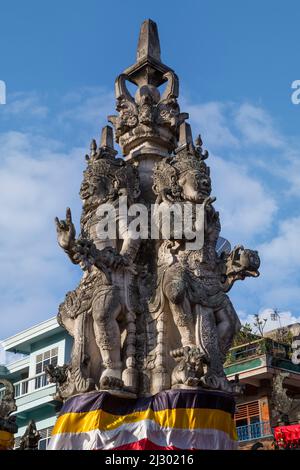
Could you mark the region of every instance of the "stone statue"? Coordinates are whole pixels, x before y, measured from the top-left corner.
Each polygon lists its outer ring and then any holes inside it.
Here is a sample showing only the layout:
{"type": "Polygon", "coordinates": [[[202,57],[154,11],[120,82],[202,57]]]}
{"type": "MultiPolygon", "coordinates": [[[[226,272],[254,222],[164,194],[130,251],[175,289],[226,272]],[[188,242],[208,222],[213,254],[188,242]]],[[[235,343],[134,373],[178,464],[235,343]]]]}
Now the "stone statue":
{"type": "Polygon", "coordinates": [[[58,321],[74,338],[71,364],[56,368],[48,367],[47,373],[50,380],[58,383],[58,392],[62,398],[96,389],[124,396],[144,396],[172,388],[200,387],[236,393],[240,384],[227,382],[223,368],[225,357],[240,326],[240,322],[227,294],[236,280],[259,275],[259,258],[257,252],[240,246],[218,253],[217,248],[221,227],[218,213],[213,206],[215,199],[211,194],[211,172],[205,162],[208,157],[200,136],[193,142],[191,128],[186,122],[189,114],[179,111],[179,81],[176,73],[161,61],[159,41],[156,24],[147,19],[141,27],[136,62],[117,77],[115,85],[117,115],[107,117],[114,127],[115,139],[124,155],[118,159],[114,144],[113,128],[105,126],[99,147],[93,139],[80,191],[83,205],[80,232],[77,239],[70,209],[67,208],[65,220],[56,219],[58,242],[71,261],[81,267],[83,275],[78,287],[68,294],[59,308],[58,321]],[[160,211],[174,208],[173,223],[178,214],[189,211],[180,222],[189,227],[180,237],[174,227],[167,235],[159,223],[160,211]],[[147,216],[139,233],[129,228],[134,216],[130,211],[137,203],[145,208],[147,216]],[[137,88],[134,96],[128,91],[127,82],[133,83],[137,88]],[[152,235],[153,225],[157,228],[158,237],[152,235]],[[166,84],[165,90],[161,94],[160,86],[166,84]],[[124,214],[124,204],[128,213],[124,214]]]}
{"type": "Polygon", "coordinates": [[[284,386],[284,381],[291,376],[288,372],[280,372],[273,376],[272,399],[272,416],[275,421],[280,422],[284,422],[287,424],[291,421],[295,411],[299,410],[300,403],[300,399],[292,398],[287,395],[287,390],[284,386]]]}
{"type": "Polygon", "coordinates": [[[4,385],[5,389],[0,399],[0,430],[6,431],[13,434],[17,432],[18,428],[16,422],[16,416],[10,416],[13,412],[17,410],[17,406],[16,405],[14,387],[12,383],[8,380],[0,377],[0,384],[4,385]]]}
{"type": "Polygon", "coordinates": [[[88,391],[97,386],[101,389],[121,389],[125,386],[128,393],[136,391],[136,378],[134,350],[135,328],[135,313],[131,295],[132,278],[135,272],[134,261],[139,245],[139,240],[133,240],[125,236],[121,238],[122,216],[118,211],[119,199],[126,196],[127,204],[132,203],[139,194],[139,181],[136,166],[115,158],[116,153],[113,148],[112,131],[108,126],[103,130],[101,146],[97,149],[96,142],[92,142],[90,155],[80,191],[83,202],[83,209],[81,219],[81,234],[77,240],[70,209],[67,209],[65,221],[56,219],[59,246],[63,248],[73,263],[80,265],[84,272],[83,278],[75,291],[69,292],[59,309],[59,321],[70,333],[74,338],[74,344],[71,367],[66,370],[66,381],[61,383],[60,390],[62,396],[67,396],[71,393],[88,391]],[[99,227],[105,218],[105,206],[110,203],[115,209],[115,219],[110,221],[116,225],[117,239],[102,239],[98,232],[99,227]],[[121,348],[126,366],[123,371],[121,353],[121,348]],[[122,341],[122,333],[126,332],[126,341],[122,341]],[[98,360],[92,361],[93,356],[98,360]]]}
{"type": "Polygon", "coordinates": [[[25,432],[21,438],[20,443],[19,450],[37,450],[38,448],[38,444],[40,439],[40,435],[38,431],[37,432],[36,424],[34,420],[30,420],[30,421],[25,431],[25,432]]]}
{"type": "MultiPolygon", "coordinates": [[[[216,198],[211,198],[211,187],[210,172],[204,161],[209,154],[193,144],[189,125],[185,123],[181,125],[182,138],[175,156],[161,161],[154,167],[153,188],[157,196],[157,204],[166,203],[171,206],[175,203],[184,204],[188,201],[195,206],[202,204],[204,208],[204,240],[202,248],[198,250],[187,250],[185,239],[178,240],[174,239],[163,242],[158,252],[159,278],[156,294],[160,301],[154,301],[154,311],[158,320],[165,323],[170,312],[179,331],[182,349],[182,360],[189,369],[191,353],[186,354],[186,348],[198,355],[202,354],[202,360],[207,366],[207,372],[198,379],[198,384],[211,388],[219,388],[226,391],[231,391],[231,387],[224,374],[223,363],[234,336],[239,331],[240,321],[226,293],[236,280],[252,275],[258,276],[259,259],[256,252],[237,247],[227,258],[217,256],[216,247],[221,227],[218,214],[212,204],[216,198]],[[236,255],[239,249],[240,255],[236,255]]],[[[172,386],[176,387],[179,382],[172,380],[172,386]]],[[[178,384],[186,383],[190,380],[186,380],[178,384]]],[[[166,345],[166,338],[162,343],[166,345]]]]}

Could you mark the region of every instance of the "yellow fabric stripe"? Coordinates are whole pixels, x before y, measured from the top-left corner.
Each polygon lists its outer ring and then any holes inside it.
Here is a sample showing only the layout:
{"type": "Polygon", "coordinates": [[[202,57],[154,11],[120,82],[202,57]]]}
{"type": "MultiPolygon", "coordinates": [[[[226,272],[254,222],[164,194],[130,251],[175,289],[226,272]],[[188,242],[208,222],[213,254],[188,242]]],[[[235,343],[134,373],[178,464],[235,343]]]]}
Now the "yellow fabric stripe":
{"type": "Polygon", "coordinates": [[[0,430],[0,448],[9,448],[13,447],[14,443],[14,436],[13,434],[6,431],[0,430]]]}
{"type": "Polygon", "coordinates": [[[230,414],[221,410],[185,408],[183,409],[170,409],[155,411],[150,409],[121,416],[108,413],[102,410],[96,410],[88,412],[78,413],[68,413],[61,415],[57,420],[52,435],[63,433],[82,433],[97,429],[104,431],[109,431],[115,429],[123,424],[146,420],[154,420],[160,427],[183,429],[216,429],[229,434],[232,439],[237,439],[234,422],[230,414]]]}

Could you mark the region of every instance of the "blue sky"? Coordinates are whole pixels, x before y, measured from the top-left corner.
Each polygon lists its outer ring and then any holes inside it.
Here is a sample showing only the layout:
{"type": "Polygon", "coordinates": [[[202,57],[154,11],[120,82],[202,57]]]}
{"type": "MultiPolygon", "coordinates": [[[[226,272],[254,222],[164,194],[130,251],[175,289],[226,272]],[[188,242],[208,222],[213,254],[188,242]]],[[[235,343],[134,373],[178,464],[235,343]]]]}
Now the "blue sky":
{"type": "MultiPolygon", "coordinates": [[[[299,204],[300,200],[300,107],[291,103],[291,83],[300,77],[299,58],[300,31],[299,26],[300,4],[296,1],[213,1],[125,1],[104,2],[92,0],[75,1],[2,0],[0,7],[1,22],[0,37],[0,79],[7,83],[7,104],[0,106],[0,192],[2,200],[2,214],[0,218],[0,339],[54,315],[67,290],[74,288],[80,277],[79,268],[71,266],[64,254],[57,246],[53,220],[56,215],[63,217],[66,206],[71,206],[78,226],[80,211],[79,189],[84,162],[91,138],[98,137],[108,115],[114,112],[114,80],[117,75],[134,62],[139,28],[144,19],[151,18],[158,23],[163,61],[173,68],[180,77],[182,111],[188,111],[195,136],[199,131],[209,152],[216,207],[220,210],[223,235],[234,244],[240,243],[259,250],[262,258],[261,278],[237,283],[231,292],[231,297],[242,319],[248,321],[255,312],[267,317],[270,309],[277,307],[282,313],[283,322],[290,323],[300,317],[300,252],[299,248],[300,228],[299,204]]],[[[267,322],[270,328],[277,325],[267,322]]]]}

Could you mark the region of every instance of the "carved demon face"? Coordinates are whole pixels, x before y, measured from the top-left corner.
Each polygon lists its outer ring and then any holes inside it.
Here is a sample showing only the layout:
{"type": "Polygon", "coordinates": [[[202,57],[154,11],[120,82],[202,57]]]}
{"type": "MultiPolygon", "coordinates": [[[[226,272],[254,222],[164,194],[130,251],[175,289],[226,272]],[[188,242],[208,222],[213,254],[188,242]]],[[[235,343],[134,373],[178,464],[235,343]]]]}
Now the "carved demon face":
{"type": "Polygon", "coordinates": [[[260,259],[257,251],[248,249],[246,249],[242,246],[237,246],[231,253],[228,258],[228,273],[232,274],[233,273],[240,273],[243,277],[250,276],[255,277],[259,276],[260,259]]]}
{"type": "Polygon", "coordinates": [[[260,259],[257,251],[248,249],[243,249],[245,250],[241,250],[240,258],[240,262],[241,266],[250,271],[257,271],[260,265],[260,259]]]}
{"type": "Polygon", "coordinates": [[[211,191],[211,181],[209,176],[203,173],[198,170],[191,169],[182,174],[179,179],[179,184],[182,191],[182,195],[185,200],[194,202],[201,203],[210,195],[211,191]]]}

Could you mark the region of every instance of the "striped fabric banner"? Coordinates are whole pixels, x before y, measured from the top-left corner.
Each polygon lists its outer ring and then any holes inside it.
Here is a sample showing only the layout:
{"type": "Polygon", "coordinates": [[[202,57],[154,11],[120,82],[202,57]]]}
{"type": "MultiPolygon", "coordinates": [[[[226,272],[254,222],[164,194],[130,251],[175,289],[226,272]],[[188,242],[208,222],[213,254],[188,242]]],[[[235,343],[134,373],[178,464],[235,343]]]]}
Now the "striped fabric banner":
{"type": "Polygon", "coordinates": [[[48,449],[53,450],[84,450],[133,449],[137,450],[152,449],[236,449],[237,437],[233,416],[235,408],[235,402],[232,396],[219,392],[199,390],[167,390],[147,398],[130,399],[113,396],[107,392],[92,392],[72,397],[65,402],[55,425],[48,449]]]}

